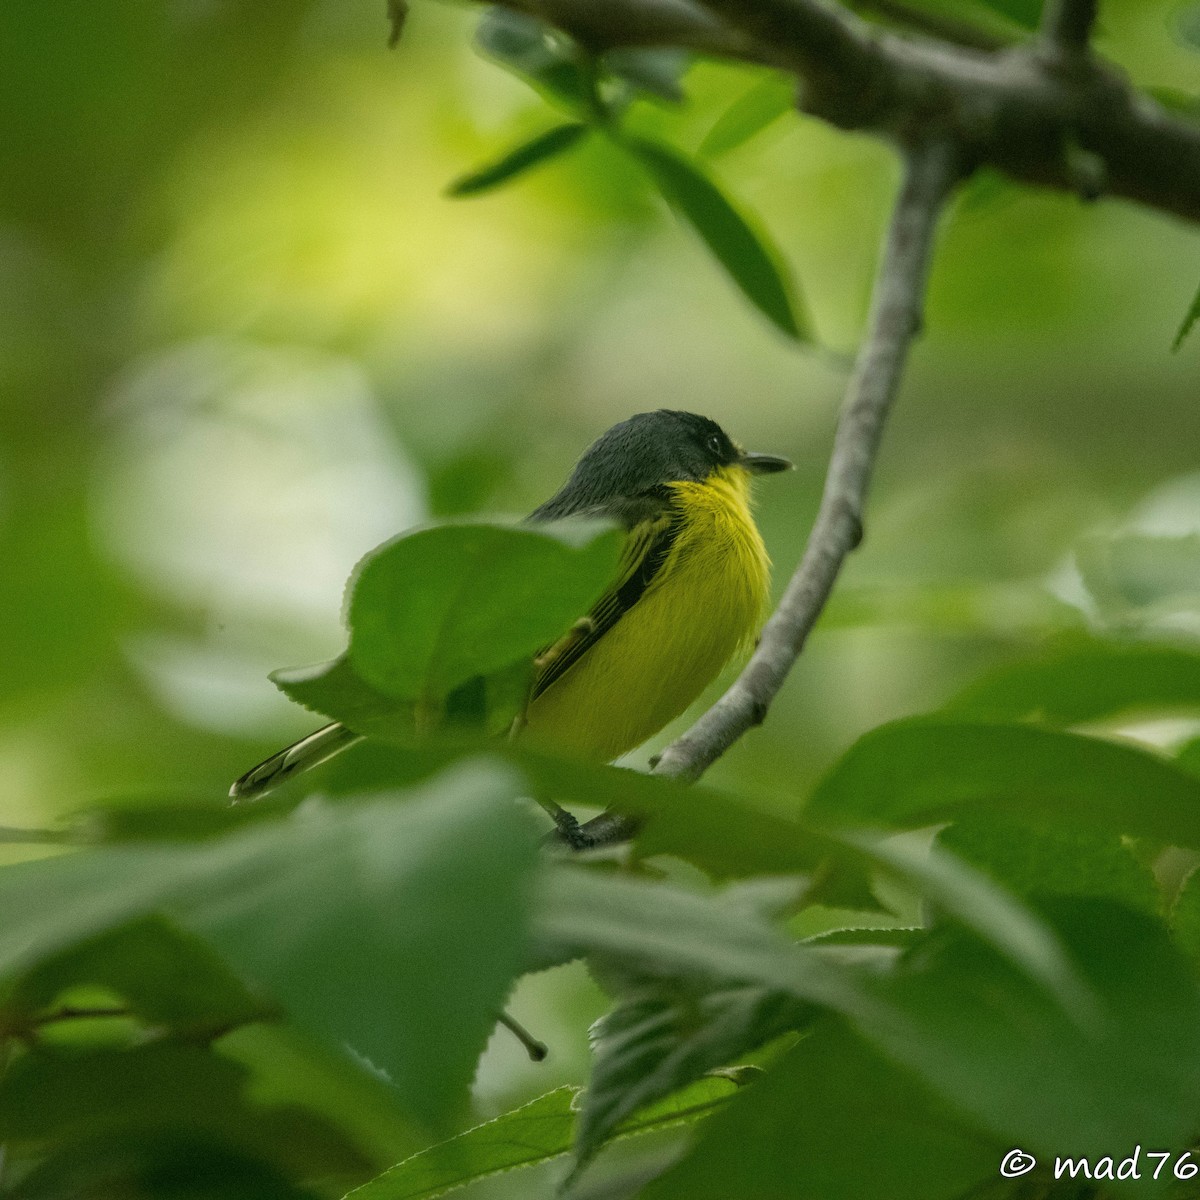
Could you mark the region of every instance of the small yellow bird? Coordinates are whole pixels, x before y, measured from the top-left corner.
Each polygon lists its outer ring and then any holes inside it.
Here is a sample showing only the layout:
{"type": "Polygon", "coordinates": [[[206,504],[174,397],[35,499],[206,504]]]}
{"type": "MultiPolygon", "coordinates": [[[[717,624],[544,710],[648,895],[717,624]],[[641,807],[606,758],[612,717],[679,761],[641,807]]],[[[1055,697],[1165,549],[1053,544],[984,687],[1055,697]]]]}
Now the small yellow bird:
{"type": "MultiPolygon", "coordinates": [[[[769,559],[750,511],[750,476],[790,469],[787,458],[744,451],[712,420],[690,413],[665,409],[634,415],[609,429],[587,449],[560,490],[526,519],[532,524],[577,515],[614,519],[628,531],[615,581],[589,613],[535,659],[532,691],[519,738],[556,752],[596,762],[608,762],[637,747],[682,713],[738,651],[750,645],[757,631],[769,591],[769,559]]],[[[302,770],[319,764],[359,738],[337,722],[288,747],[242,776],[230,790],[236,800],[261,794],[302,770]]]]}

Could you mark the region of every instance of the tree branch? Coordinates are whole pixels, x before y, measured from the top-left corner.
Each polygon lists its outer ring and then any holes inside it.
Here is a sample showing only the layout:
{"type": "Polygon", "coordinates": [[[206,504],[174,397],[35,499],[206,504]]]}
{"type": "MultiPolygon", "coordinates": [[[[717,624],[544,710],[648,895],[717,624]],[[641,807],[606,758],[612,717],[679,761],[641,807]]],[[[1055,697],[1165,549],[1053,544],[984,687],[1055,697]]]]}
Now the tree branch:
{"type": "Polygon", "coordinates": [[[1087,50],[1089,39],[1098,13],[1098,0],[1047,0],[1041,23],[1041,35],[1048,44],[1067,54],[1081,54],[1087,50]]]}
{"type": "Polygon", "coordinates": [[[898,389],[911,342],[920,328],[924,294],[936,226],[948,195],[961,173],[955,146],[941,138],[909,148],[905,161],[905,177],[896,202],[873,295],[868,334],[858,356],[839,423],[820,508],[801,561],[748,664],[728,691],[682,736],[663,752],[655,772],[694,781],[750,727],[760,723],[791,669],[826,602],[847,555],[858,545],[862,535],[862,514],[885,421],[898,389]]]}
{"type": "Polygon", "coordinates": [[[1033,43],[989,51],[912,33],[896,33],[871,24],[831,0],[497,0],[564,29],[596,51],[623,45],[670,45],[790,70],[802,80],[801,109],[842,129],[864,131],[903,142],[940,133],[958,144],[968,166],[990,165],[1023,182],[1077,192],[1090,199],[1104,191],[1200,223],[1200,124],[1177,118],[1130,84],[1116,69],[1089,55],[1046,54],[1046,45],[1083,47],[1095,13],[1095,0],[1055,0],[1040,38],[1033,43]],[[1078,168],[1081,153],[1091,162],[1083,176],[1078,168]],[[1063,70],[1065,56],[1074,68],[1063,70]]]}

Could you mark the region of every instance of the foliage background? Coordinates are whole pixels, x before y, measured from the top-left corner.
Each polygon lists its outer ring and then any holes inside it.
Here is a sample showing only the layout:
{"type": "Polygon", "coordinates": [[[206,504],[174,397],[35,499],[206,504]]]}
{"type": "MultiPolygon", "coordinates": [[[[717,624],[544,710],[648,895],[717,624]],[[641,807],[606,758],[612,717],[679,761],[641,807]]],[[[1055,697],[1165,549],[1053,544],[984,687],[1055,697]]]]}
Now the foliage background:
{"type": "MultiPolygon", "coordinates": [[[[713,165],[726,187],[771,229],[801,284],[825,350],[796,350],[743,304],[691,234],[673,221],[625,159],[597,142],[495,195],[453,202],[442,193],[452,177],[550,123],[540,99],[469,49],[473,10],[420,4],[394,54],[378,1],[80,3],[2,7],[0,43],[20,48],[0,78],[0,811],[5,825],[43,826],[96,802],[219,796],[247,765],[314,724],[266,681],[268,669],[332,657],[344,642],[338,616],[344,579],[364,551],[427,516],[528,511],[555,488],[583,444],[627,413],[664,405],[711,414],[747,445],[792,456],[798,473],[763,483],[759,517],[781,581],[792,570],[814,511],[849,356],[859,336],[896,165],[880,145],[789,114],[713,165]]],[[[712,772],[788,814],[845,747],[883,720],[934,709],[985,670],[1089,627],[1191,643],[1200,635],[1200,582],[1113,564],[1131,532],[1200,536],[1198,337],[1172,357],[1169,343],[1195,288],[1200,249],[1195,230],[1129,206],[1023,192],[990,178],[971,186],[947,220],[933,274],[926,329],[887,438],[865,540],[771,719],[712,772]]],[[[487,1116],[587,1072],[586,1026],[605,1006],[583,969],[573,965],[523,982],[512,1010],[553,1047],[550,1061],[534,1067],[503,1034],[494,1039],[475,1080],[475,1116],[487,1116]]],[[[1096,46],[1146,85],[1196,92],[1195,6],[1147,0],[1106,0],[1096,46]]],[[[692,150],[754,73],[702,63],[686,76],[687,106],[638,103],[629,124],[692,150]]],[[[1197,730],[1190,718],[1125,727],[1127,735],[1173,746],[1197,730]]],[[[258,1068],[276,1081],[286,1069],[274,1050],[258,1068]]],[[[487,1194],[530,1194],[500,1179],[487,1194]]],[[[6,846],[9,861],[44,851],[6,846]]]]}

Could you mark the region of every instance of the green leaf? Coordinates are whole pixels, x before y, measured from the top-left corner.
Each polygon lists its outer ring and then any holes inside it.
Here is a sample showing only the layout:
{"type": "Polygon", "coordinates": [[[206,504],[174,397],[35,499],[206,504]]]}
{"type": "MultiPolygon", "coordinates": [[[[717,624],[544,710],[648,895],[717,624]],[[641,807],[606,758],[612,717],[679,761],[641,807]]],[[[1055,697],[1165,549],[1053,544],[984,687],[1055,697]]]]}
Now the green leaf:
{"type": "MultiPolygon", "coordinates": [[[[123,1049],[100,1048],[84,1053],[45,1048],[13,1060],[0,1083],[0,1136],[13,1154],[26,1155],[85,1148],[100,1157],[105,1147],[129,1138],[141,1143],[133,1156],[153,1158],[160,1144],[183,1138],[199,1148],[208,1142],[273,1162],[284,1171],[314,1174],[362,1172],[369,1164],[329,1122],[292,1107],[262,1106],[250,1101],[250,1072],[216,1052],[192,1046],[155,1042],[123,1049]],[[158,1138],[146,1138],[146,1131],[157,1131],[158,1138]]],[[[140,1194],[111,1188],[86,1195],[140,1194]]]]}
{"type": "Polygon", "coordinates": [[[67,990],[85,985],[99,986],[119,996],[133,1014],[144,1022],[184,1034],[212,1036],[248,1022],[270,1019],[274,1015],[263,999],[250,992],[206,942],[162,917],[143,917],[109,931],[94,936],[44,960],[16,982],[7,1005],[10,1020],[22,1024],[51,1007],[67,990]]]}
{"type": "Polygon", "coordinates": [[[1105,897],[1154,915],[1159,911],[1159,895],[1152,872],[1136,858],[1127,844],[1118,835],[1090,830],[1033,830],[1018,821],[990,814],[983,816],[963,816],[938,834],[940,844],[964,861],[981,870],[1016,895],[1035,899],[1047,896],[1105,897]]]}
{"type": "Polygon", "coordinates": [[[404,534],[370,555],[361,565],[351,586],[349,661],[362,680],[393,698],[433,710],[471,677],[492,675],[530,658],[584,614],[614,576],[623,535],[605,522],[564,522],[532,528],[482,524],[448,525],[404,534]]]}
{"type": "Polygon", "coordinates": [[[574,58],[574,48],[564,35],[533,17],[496,5],[485,11],[476,28],[476,45],[482,54],[526,81],[548,100],[573,110],[585,105],[589,88],[574,58]]]}
{"type": "Polygon", "coordinates": [[[523,789],[510,770],[478,764],[446,773],[410,793],[368,803],[304,806],[286,817],[192,846],[169,843],[101,848],[0,869],[0,975],[12,975],[89,935],[140,915],[165,910],[209,938],[240,975],[281,1003],[291,1018],[335,1044],[347,1043],[394,1076],[398,1098],[417,1122],[444,1121],[462,1104],[474,1066],[524,956],[528,881],[536,860],[536,834],[512,800],[523,789]]]}
{"type": "Polygon", "coordinates": [[[1200,782],[1176,768],[1171,762],[1142,749],[1067,732],[1018,725],[982,724],[916,719],[895,722],[870,732],[852,747],[818,787],[806,812],[813,819],[896,828],[917,828],[953,819],[961,813],[992,812],[1017,816],[1038,828],[1094,829],[1200,849],[1200,782]]]}
{"type": "Polygon", "coordinates": [[[644,138],[624,137],[619,141],[646,170],[671,208],[694,228],[748,300],[782,332],[799,341],[812,341],[810,331],[799,323],[790,284],[779,265],[780,255],[731,203],[703,170],[676,150],[644,138]]]}
{"type": "Polygon", "coordinates": [[[576,122],[557,126],[513,148],[496,161],[459,178],[450,184],[447,191],[450,196],[461,197],[477,195],[495,188],[575,146],[588,131],[588,126],[576,122]]]}
{"type": "Polygon", "coordinates": [[[982,4],[1020,26],[1030,31],[1036,30],[1040,20],[1044,0],[979,0],[982,4]]]}
{"type": "Polygon", "coordinates": [[[803,1027],[819,1011],[790,997],[761,987],[700,988],[669,982],[643,984],[622,998],[619,1004],[599,1021],[592,1032],[595,1056],[588,1088],[584,1094],[576,1138],[577,1168],[587,1162],[630,1114],[752,1051],[785,1032],[803,1027]]]}
{"type": "MultiPolygon", "coordinates": [[[[544,1163],[569,1153],[573,1139],[579,1088],[561,1087],[521,1107],[420,1152],[347,1195],[355,1200],[428,1200],[493,1175],[544,1163]]],[[[699,1120],[720,1107],[738,1089],[728,1080],[708,1079],[680,1091],[641,1112],[622,1125],[617,1137],[632,1137],[699,1120]]]]}
{"type": "Polygon", "coordinates": [[[1171,927],[1177,943],[1195,962],[1200,962],[1200,868],[1194,868],[1188,876],[1176,899],[1171,912],[1171,927]]]}
{"type": "Polygon", "coordinates": [[[1172,344],[1172,352],[1178,351],[1196,323],[1200,318],[1200,289],[1198,289],[1194,296],[1190,305],[1183,318],[1172,344]]]}
{"type": "Polygon", "coordinates": [[[795,83],[784,76],[773,74],[762,79],[731,105],[714,124],[699,146],[698,153],[703,157],[713,158],[727,153],[748,141],[792,109],[795,104],[795,83]]]}
{"type": "Polygon", "coordinates": [[[259,1024],[240,1027],[220,1040],[220,1054],[248,1068],[253,1075],[255,1100],[262,1105],[295,1105],[335,1123],[368,1154],[375,1167],[410,1155],[428,1143],[428,1132],[414,1125],[400,1101],[394,1087],[345,1050],[331,1045],[292,1025],[259,1024]]]}
{"type": "Polygon", "coordinates": [[[410,702],[399,701],[365,682],[355,670],[347,654],[335,659],[309,667],[280,669],[270,673],[270,679],[285,695],[309,710],[342,722],[359,734],[389,738],[412,733],[414,728],[414,705],[410,702]]]}
{"type": "Polygon", "coordinates": [[[1155,711],[1185,709],[1200,711],[1200,653],[1175,647],[1133,642],[1095,641],[1058,650],[1029,661],[1003,666],[969,686],[947,705],[947,712],[958,718],[994,721],[1033,719],[1043,723],[1066,725],[1094,721],[1132,710],[1155,711]]]}
{"type": "Polygon", "coordinates": [[[1172,945],[1161,922],[1108,901],[1059,898],[1043,907],[1098,1000],[1097,1020],[1082,1025],[1067,1018],[1057,1004],[971,935],[947,929],[935,933],[903,960],[899,971],[881,982],[881,989],[909,1018],[892,1026],[860,1026],[863,1033],[893,1058],[917,1072],[967,1119],[1038,1155],[1129,1153],[1135,1142],[1165,1146],[1188,1143],[1200,1110],[1200,995],[1190,969],[1172,945]]]}
{"type": "Polygon", "coordinates": [[[704,1124],[696,1142],[679,1163],[639,1194],[647,1200],[730,1200],[731,1196],[766,1200],[960,1200],[976,1183],[995,1178],[1003,1147],[962,1120],[925,1085],[872,1049],[842,1024],[827,1019],[768,1070],[765,1077],[704,1124]]]}
{"type": "Polygon", "coordinates": [[[843,1012],[883,1019],[884,1015],[854,975],[816,949],[788,942],[768,921],[729,904],[665,884],[653,884],[563,867],[544,878],[538,900],[534,931],[548,958],[562,960],[593,953],[637,973],[757,984],[808,1002],[843,1012]]]}
{"type": "Polygon", "coordinates": [[[345,1042],[391,1075],[403,1103],[418,1120],[440,1123],[462,1106],[466,1087],[524,955],[528,880],[536,859],[536,838],[526,816],[511,803],[520,786],[510,772],[479,767],[458,769],[431,782],[403,804],[393,798],[368,804],[301,808],[288,821],[248,831],[227,842],[218,864],[222,887],[187,905],[186,920],[209,937],[237,968],[280,1000],[293,1019],[335,1042],[345,1042]]]}

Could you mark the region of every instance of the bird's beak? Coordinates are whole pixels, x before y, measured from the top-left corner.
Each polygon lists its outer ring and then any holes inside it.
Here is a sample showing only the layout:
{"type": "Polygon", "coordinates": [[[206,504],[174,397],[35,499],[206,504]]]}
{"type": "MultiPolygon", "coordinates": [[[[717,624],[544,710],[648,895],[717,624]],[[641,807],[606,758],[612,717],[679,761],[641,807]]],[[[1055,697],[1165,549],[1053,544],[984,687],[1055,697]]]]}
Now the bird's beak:
{"type": "Polygon", "coordinates": [[[752,452],[742,452],[739,463],[747,470],[755,474],[769,474],[776,473],[794,468],[794,464],[784,457],[768,454],[752,452]]]}

